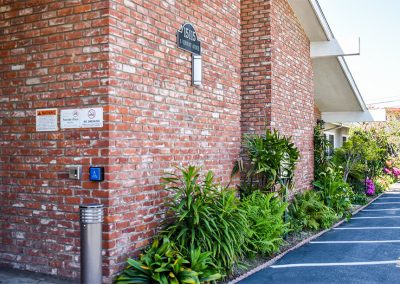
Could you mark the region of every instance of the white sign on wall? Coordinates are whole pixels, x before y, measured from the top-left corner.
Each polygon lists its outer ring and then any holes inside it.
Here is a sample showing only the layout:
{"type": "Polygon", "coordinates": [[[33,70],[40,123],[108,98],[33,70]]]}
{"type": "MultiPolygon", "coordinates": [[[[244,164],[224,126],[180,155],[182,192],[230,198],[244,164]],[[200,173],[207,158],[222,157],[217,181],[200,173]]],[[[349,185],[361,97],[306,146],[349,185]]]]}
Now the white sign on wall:
{"type": "Polygon", "coordinates": [[[84,128],[103,127],[103,108],[84,108],[86,109],[81,109],[80,115],[80,119],[81,127],[84,128]]]}
{"type": "Polygon", "coordinates": [[[71,109],[61,110],[61,129],[74,128],[94,128],[103,127],[103,107],[99,108],[93,108],[75,109],[71,109]]]}
{"type": "Polygon", "coordinates": [[[57,119],[57,109],[37,109],[36,112],[36,131],[56,131],[58,130],[57,119]]]}
{"type": "Polygon", "coordinates": [[[61,110],[60,119],[60,126],[62,129],[69,128],[80,128],[79,110],[77,109],[67,109],[65,110],[61,110]]]}

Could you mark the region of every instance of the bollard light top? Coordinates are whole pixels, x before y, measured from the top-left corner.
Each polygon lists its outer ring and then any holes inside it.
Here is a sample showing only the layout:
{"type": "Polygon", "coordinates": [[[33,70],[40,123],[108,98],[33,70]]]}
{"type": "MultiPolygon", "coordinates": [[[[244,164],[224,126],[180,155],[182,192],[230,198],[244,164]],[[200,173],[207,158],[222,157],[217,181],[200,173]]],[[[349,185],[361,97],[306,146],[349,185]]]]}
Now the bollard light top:
{"type": "Polygon", "coordinates": [[[97,204],[94,203],[90,204],[82,204],[81,203],[80,208],[101,208],[105,207],[101,204],[97,204]]]}

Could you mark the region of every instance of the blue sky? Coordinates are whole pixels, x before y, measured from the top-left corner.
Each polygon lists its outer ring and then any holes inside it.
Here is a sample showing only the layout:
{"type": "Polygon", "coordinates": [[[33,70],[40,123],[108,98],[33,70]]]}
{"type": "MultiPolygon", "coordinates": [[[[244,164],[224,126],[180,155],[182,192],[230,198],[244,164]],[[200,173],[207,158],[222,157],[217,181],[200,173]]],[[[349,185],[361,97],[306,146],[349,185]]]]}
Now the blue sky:
{"type": "Polygon", "coordinates": [[[347,56],[346,60],[361,93],[367,104],[377,102],[397,100],[394,102],[388,102],[384,104],[378,104],[378,106],[393,105],[400,106],[400,0],[319,0],[320,5],[335,36],[340,40],[340,37],[361,37],[361,56],[347,56]]]}

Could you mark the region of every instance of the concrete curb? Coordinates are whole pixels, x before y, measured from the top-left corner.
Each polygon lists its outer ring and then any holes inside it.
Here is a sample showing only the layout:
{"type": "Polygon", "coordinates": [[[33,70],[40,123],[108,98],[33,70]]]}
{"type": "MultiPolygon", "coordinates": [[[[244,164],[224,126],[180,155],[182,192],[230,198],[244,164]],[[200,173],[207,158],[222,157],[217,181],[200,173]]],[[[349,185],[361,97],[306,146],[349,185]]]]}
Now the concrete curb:
{"type": "MultiPolygon", "coordinates": [[[[257,272],[270,266],[280,259],[288,253],[306,244],[322,235],[336,227],[340,226],[342,223],[346,221],[346,219],[342,219],[330,228],[322,231],[304,240],[292,247],[283,252],[266,262],[238,277],[227,283],[230,284],[235,284],[257,272]]],[[[379,195],[371,200],[365,205],[352,212],[352,216],[356,215],[358,213],[384,194],[386,192],[384,192],[379,195]]]]}

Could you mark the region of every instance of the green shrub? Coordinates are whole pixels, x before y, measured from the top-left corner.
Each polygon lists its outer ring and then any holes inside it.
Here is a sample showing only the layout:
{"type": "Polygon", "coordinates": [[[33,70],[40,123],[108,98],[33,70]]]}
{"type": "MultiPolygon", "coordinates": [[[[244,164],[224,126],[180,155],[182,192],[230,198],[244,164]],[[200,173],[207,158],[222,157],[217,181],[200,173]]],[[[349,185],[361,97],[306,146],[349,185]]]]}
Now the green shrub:
{"type": "Polygon", "coordinates": [[[368,199],[365,193],[357,193],[352,196],[352,200],[351,201],[353,204],[364,205],[368,203],[368,199]]]}
{"type": "Polygon", "coordinates": [[[132,259],[128,259],[128,265],[122,273],[116,278],[115,284],[142,283],[177,284],[182,283],[202,283],[216,280],[222,277],[216,271],[212,264],[210,253],[201,253],[199,249],[191,251],[189,260],[182,256],[175,246],[168,238],[164,238],[161,244],[156,238],[151,247],[142,255],[138,261],[132,259]]]}
{"type": "Polygon", "coordinates": [[[366,187],[365,184],[365,176],[361,175],[355,175],[354,173],[350,173],[348,177],[347,181],[353,190],[354,193],[357,194],[365,194],[366,187]]]}
{"type": "Polygon", "coordinates": [[[318,179],[314,182],[314,186],[320,191],[322,199],[325,205],[331,208],[341,217],[347,213],[349,213],[351,206],[351,202],[353,194],[354,194],[349,184],[343,181],[342,176],[342,172],[339,170],[334,168],[328,167],[326,172],[320,172],[318,179]]]}
{"type": "Polygon", "coordinates": [[[326,171],[326,169],[332,165],[331,156],[330,158],[331,153],[330,152],[333,147],[329,141],[324,134],[323,127],[323,122],[319,120],[319,122],[314,128],[314,178],[318,177],[320,173],[326,171]]]}
{"type": "Polygon", "coordinates": [[[269,254],[278,250],[283,241],[282,237],[287,231],[287,226],[284,222],[283,216],[287,207],[287,203],[283,202],[278,198],[274,198],[274,192],[266,195],[259,191],[255,191],[250,195],[242,200],[241,206],[246,213],[249,223],[251,234],[247,241],[247,246],[255,253],[269,254]]]}
{"type": "Polygon", "coordinates": [[[265,135],[246,135],[244,138],[244,148],[247,158],[245,163],[241,162],[236,164],[233,175],[239,171],[244,172],[246,176],[246,181],[239,189],[242,197],[251,194],[253,189],[269,192],[287,185],[283,183],[282,177],[284,177],[290,182],[293,177],[296,163],[299,157],[299,151],[291,141],[291,137],[280,136],[277,130],[271,131],[267,130],[265,135]]]}
{"type": "Polygon", "coordinates": [[[376,181],[376,180],[374,181],[375,187],[375,194],[378,195],[384,192],[386,189],[384,185],[381,183],[376,181]]]}
{"type": "Polygon", "coordinates": [[[337,215],[332,209],[325,205],[321,198],[321,194],[313,190],[309,190],[303,193],[299,194],[294,197],[293,201],[289,207],[290,229],[297,232],[305,229],[310,230],[316,230],[329,228],[337,219],[337,215]]]}
{"type": "Polygon", "coordinates": [[[351,129],[349,139],[341,148],[335,149],[335,163],[343,167],[343,178],[345,182],[351,177],[354,179],[363,180],[367,177],[374,179],[382,170],[389,155],[388,151],[389,147],[388,136],[384,128],[376,128],[371,125],[362,125],[351,129]]]}
{"type": "Polygon", "coordinates": [[[249,234],[249,228],[247,219],[244,211],[238,207],[239,201],[235,195],[235,191],[223,188],[213,182],[213,176],[212,172],[208,172],[203,182],[199,182],[199,168],[190,166],[186,169],[180,168],[180,175],[172,174],[164,178],[166,185],[166,189],[171,192],[171,199],[168,205],[168,213],[172,218],[172,222],[166,223],[163,234],[176,241],[176,244],[181,252],[186,253],[196,248],[200,248],[203,251],[210,251],[215,262],[224,271],[228,271],[232,268],[233,264],[238,262],[247,249],[245,245],[249,234]]]}
{"type": "Polygon", "coordinates": [[[389,189],[390,185],[396,182],[396,180],[392,175],[382,174],[382,175],[375,179],[375,184],[383,191],[385,191],[389,189]]]}

